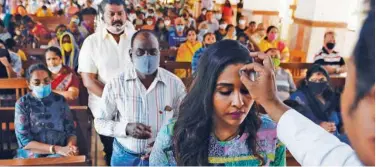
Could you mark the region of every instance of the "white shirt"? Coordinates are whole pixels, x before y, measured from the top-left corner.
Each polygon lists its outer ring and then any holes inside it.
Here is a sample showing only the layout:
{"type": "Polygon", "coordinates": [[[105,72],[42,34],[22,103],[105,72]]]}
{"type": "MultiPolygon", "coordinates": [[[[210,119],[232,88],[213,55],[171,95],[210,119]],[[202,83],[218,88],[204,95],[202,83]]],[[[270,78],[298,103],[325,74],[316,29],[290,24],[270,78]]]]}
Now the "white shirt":
{"type": "MultiPolygon", "coordinates": [[[[95,33],[87,37],[84,42],[79,55],[79,63],[78,72],[91,73],[98,75],[98,80],[104,84],[106,84],[108,81],[122,72],[127,68],[133,67],[132,63],[131,63],[129,54],[131,39],[132,36],[135,32],[133,25],[126,27],[125,32],[120,37],[119,45],[110,33],[109,34],[105,28],[102,28],[102,31],[95,32],[95,33]]],[[[95,118],[100,111],[100,98],[89,91],[89,96],[88,105],[92,112],[95,118]]]]}
{"type": "Polygon", "coordinates": [[[219,29],[219,22],[215,19],[213,19],[210,24],[208,21],[204,21],[198,26],[201,27],[201,24],[207,24],[208,26],[208,32],[209,32],[213,33],[219,29]]]}
{"type": "Polygon", "coordinates": [[[145,153],[147,146],[150,142],[154,141],[161,126],[174,116],[174,112],[178,111],[178,106],[186,93],[184,84],[178,77],[164,69],[159,68],[155,79],[147,90],[138,78],[135,69],[127,68],[124,73],[121,74],[107,83],[104,89],[102,97],[102,109],[99,115],[95,118],[94,123],[96,129],[98,133],[107,136],[115,137],[122,146],[136,154],[145,153]],[[135,138],[126,135],[126,127],[128,123],[142,123],[151,126],[152,130],[152,138],[148,140],[135,139],[135,138]],[[167,106],[173,110],[166,110],[167,106]]]}
{"type": "Polygon", "coordinates": [[[348,145],[339,141],[339,139],[311,121],[296,111],[291,109],[283,114],[278,123],[277,128],[277,135],[279,139],[283,142],[294,157],[302,166],[362,166],[362,164],[358,158],[354,150],[348,145]]]}

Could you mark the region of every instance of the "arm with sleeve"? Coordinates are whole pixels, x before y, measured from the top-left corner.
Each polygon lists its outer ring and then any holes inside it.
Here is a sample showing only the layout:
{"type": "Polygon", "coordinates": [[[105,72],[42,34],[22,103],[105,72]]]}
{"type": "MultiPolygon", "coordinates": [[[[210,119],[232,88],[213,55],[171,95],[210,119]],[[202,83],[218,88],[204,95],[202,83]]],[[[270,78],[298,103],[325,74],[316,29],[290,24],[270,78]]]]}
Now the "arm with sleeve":
{"type": "Polygon", "coordinates": [[[109,82],[111,83],[106,84],[102,94],[101,105],[102,103],[101,111],[98,115],[94,120],[94,125],[97,132],[102,135],[113,137],[120,137],[124,138],[127,137],[126,133],[126,129],[128,122],[124,122],[114,121],[115,115],[119,112],[116,106],[116,100],[114,94],[115,94],[113,85],[114,81],[109,82]]]}
{"type": "Polygon", "coordinates": [[[277,135],[280,140],[284,143],[296,160],[303,166],[363,166],[359,160],[356,155],[355,151],[348,145],[339,141],[337,137],[331,134],[308,119],[296,111],[291,109],[285,112],[281,117],[278,123],[277,128],[277,135]]]}
{"type": "Polygon", "coordinates": [[[33,137],[30,131],[31,129],[31,124],[29,115],[26,110],[24,106],[25,103],[23,102],[17,102],[15,108],[15,122],[14,120],[15,126],[15,132],[18,143],[20,148],[23,148],[30,143],[33,139],[33,137]]]}

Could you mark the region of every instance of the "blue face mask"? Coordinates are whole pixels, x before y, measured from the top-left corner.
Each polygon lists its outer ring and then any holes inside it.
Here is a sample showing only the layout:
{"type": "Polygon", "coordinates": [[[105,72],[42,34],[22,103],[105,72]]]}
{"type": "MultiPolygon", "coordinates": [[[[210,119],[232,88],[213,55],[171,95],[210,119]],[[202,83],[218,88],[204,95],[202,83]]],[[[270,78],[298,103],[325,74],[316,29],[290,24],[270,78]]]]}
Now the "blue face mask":
{"type": "Polygon", "coordinates": [[[51,84],[47,84],[49,85],[34,86],[32,87],[32,91],[33,93],[36,97],[42,99],[40,98],[44,98],[51,94],[52,90],[51,89],[51,84]]]}
{"type": "Polygon", "coordinates": [[[138,56],[134,55],[133,59],[133,63],[136,70],[141,73],[146,75],[150,75],[154,73],[157,69],[159,66],[160,61],[160,57],[158,56],[152,55],[148,55],[138,56]]]}
{"type": "Polygon", "coordinates": [[[180,32],[184,31],[184,26],[180,25],[177,25],[176,28],[177,31],[180,32]]]}

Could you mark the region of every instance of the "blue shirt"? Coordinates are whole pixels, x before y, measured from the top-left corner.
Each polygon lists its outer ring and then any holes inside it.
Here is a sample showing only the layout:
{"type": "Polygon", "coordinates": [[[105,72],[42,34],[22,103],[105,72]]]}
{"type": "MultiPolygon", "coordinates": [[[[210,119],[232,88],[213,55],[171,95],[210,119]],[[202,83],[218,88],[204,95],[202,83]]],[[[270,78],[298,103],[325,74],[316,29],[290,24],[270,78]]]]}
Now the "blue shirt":
{"type": "Polygon", "coordinates": [[[181,35],[183,36],[177,36],[179,35],[175,32],[177,31],[172,31],[169,33],[168,42],[170,47],[179,47],[181,43],[183,43],[187,40],[186,35],[186,34],[181,35]]]}
{"type": "Polygon", "coordinates": [[[199,61],[200,58],[205,49],[204,47],[203,47],[199,49],[195,52],[193,57],[192,60],[191,64],[192,68],[192,74],[197,70],[199,61]]]}
{"type": "Polygon", "coordinates": [[[18,100],[15,107],[15,132],[18,144],[20,149],[17,152],[17,157],[22,158],[36,157],[40,157],[44,156],[23,149],[29,142],[34,141],[51,145],[66,146],[68,138],[75,135],[75,128],[73,118],[70,109],[63,96],[52,92],[49,96],[41,99],[34,97],[30,92],[18,100]]]}

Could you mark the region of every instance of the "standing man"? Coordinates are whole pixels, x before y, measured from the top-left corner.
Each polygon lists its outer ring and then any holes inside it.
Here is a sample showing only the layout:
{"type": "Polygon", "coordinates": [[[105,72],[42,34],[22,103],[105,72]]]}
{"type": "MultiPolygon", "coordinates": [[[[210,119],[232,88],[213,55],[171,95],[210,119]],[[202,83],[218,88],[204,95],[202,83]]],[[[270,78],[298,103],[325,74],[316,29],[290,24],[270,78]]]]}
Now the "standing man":
{"type": "Polygon", "coordinates": [[[206,20],[201,23],[202,24],[208,24],[209,30],[209,32],[213,33],[219,29],[219,24],[218,20],[216,20],[213,16],[213,12],[209,10],[209,11],[206,12],[206,20]]]}
{"type": "MultiPolygon", "coordinates": [[[[125,13],[126,6],[124,0],[103,0],[100,5],[100,9],[99,10],[102,15],[102,19],[105,24],[102,29],[98,29],[95,33],[91,35],[84,41],[79,57],[79,66],[78,71],[82,77],[84,86],[88,89],[89,95],[89,107],[95,119],[96,118],[101,115],[100,107],[101,98],[104,86],[108,81],[122,72],[126,68],[133,68],[130,60],[128,51],[130,48],[130,39],[135,31],[133,26],[126,21],[126,11],[125,13]]],[[[112,149],[113,138],[99,135],[104,146],[105,158],[108,165],[110,164],[112,149]]]]}
{"type": "Polygon", "coordinates": [[[331,31],[325,33],[324,38],[324,45],[318,54],[316,54],[313,62],[322,66],[327,70],[329,74],[340,74],[346,72],[346,68],[344,59],[340,56],[339,52],[335,51],[334,49],[336,42],[335,37],[335,33],[331,31]]]}
{"type": "Polygon", "coordinates": [[[148,166],[149,163],[148,158],[156,136],[162,125],[176,114],[179,105],[186,93],[184,84],[178,77],[162,68],[159,68],[160,58],[159,45],[157,37],[150,30],[140,30],[132,37],[130,55],[135,68],[125,68],[123,73],[107,82],[103,92],[102,101],[103,106],[99,116],[95,118],[94,124],[98,133],[103,135],[115,137],[113,144],[113,152],[111,162],[111,166],[148,166]]]}

